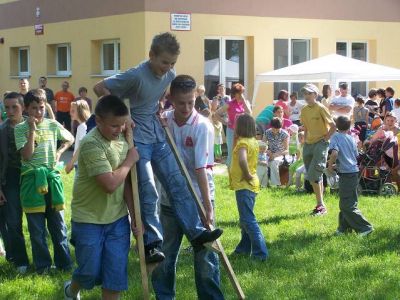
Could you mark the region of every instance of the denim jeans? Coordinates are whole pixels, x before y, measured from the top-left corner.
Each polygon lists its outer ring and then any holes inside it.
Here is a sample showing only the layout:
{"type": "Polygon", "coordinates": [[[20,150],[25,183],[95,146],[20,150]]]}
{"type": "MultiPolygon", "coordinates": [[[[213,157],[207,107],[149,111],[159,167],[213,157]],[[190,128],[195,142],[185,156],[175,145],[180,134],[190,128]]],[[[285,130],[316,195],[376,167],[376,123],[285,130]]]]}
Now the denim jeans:
{"type": "Polygon", "coordinates": [[[46,239],[47,232],[46,229],[46,224],[52,240],[54,252],[54,261],[56,268],[64,270],[69,270],[72,266],[67,236],[67,228],[64,222],[64,211],[56,211],[51,208],[51,190],[45,195],[46,205],[46,211],[43,213],[26,213],[26,215],[32,248],[32,255],[34,264],[37,272],[40,273],[47,268],[51,268],[52,262],[46,239]]]}
{"type": "Polygon", "coordinates": [[[7,255],[11,255],[10,259],[17,267],[22,266],[28,266],[29,264],[23,231],[22,226],[22,210],[19,193],[20,169],[9,168],[6,173],[7,180],[6,184],[3,188],[3,192],[7,200],[7,201],[3,208],[4,210],[4,219],[7,231],[7,236],[5,240],[7,255]]]}
{"type": "Polygon", "coordinates": [[[130,245],[130,226],[128,217],[125,216],[109,224],[96,224],[71,222],[72,230],[71,242],[75,247],[76,260],[78,265],[77,269],[73,272],[73,280],[77,281],[82,288],[87,289],[91,289],[96,285],[101,284],[103,288],[115,291],[122,291],[128,289],[128,257],[130,245]]]}
{"type": "MultiPolygon", "coordinates": [[[[152,283],[157,299],[162,300],[175,299],[176,293],[176,266],[180,247],[183,236],[183,231],[177,222],[174,213],[170,207],[161,204],[161,222],[163,227],[165,240],[164,240],[162,248],[166,257],[164,261],[152,272],[152,283]]],[[[214,253],[203,247],[194,251],[194,263],[195,279],[198,299],[204,300],[225,299],[220,289],[220,280],[218,256],[214,253]]]]}
{"type": "Polygon", "coordinates": [[[162,241],[162,230],[157,209],[158,196],[154,179],[153,170],[169,197],[171,206],[176,216],[177,220],[190,241],[199,236],[205,229],[200,220],[196,204],[189,190],[185,179],[180,170],[173,154],[167,142],[158,142],[160,143],[148,144],[136,143],[136,145],[140,158],[137,164],[139,194],[141,206],[141,210],[142,218],[145,230],[144,237],[144,245],[161,245],[162,241]]]}
{"type": "Polygon", "coordinates": [[[226,132],[227,153],[226,165],[229,167],[231,163],[232,157],[234,136],[234,129],[227,127],[226,132]]]}
{"type": "Polygon", "coordinates": [[[268,252],[265,241],[264,237],[260,229],[254,214],[255,196],[257,195],[252,191],[245,189],[235,191],[237,204],[240,219],[241,235],[241,239],[235,250],[236,253],[245,254],[250,254],[254,258],[265,260],[268,256],[268,252]]]}

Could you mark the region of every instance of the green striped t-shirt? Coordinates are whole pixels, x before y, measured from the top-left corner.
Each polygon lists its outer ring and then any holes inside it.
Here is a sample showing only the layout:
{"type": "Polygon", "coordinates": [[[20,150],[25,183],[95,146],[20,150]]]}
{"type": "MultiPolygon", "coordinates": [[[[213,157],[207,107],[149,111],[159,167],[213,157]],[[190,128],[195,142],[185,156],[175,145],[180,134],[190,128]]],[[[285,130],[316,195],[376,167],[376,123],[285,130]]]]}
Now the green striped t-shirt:
{"type": "MultiPolygon", "coordinates": [[[[23,160],[21,157],[21,163],[22,171],[33,168],[43,167],[54,168],[56,163],[57,140],[66,141],[74,140],[72,134],[61,125],[61,124],[54,120],[44,118],[41,123],[37,124],[35,134],[35,146],[33,156],[28,160],[23,160]]],[[[17,124],[14,131],[16,148],[18,150],[23,148],[27,142],[29,131],[29,125],[27,121],[17,124]]]]}

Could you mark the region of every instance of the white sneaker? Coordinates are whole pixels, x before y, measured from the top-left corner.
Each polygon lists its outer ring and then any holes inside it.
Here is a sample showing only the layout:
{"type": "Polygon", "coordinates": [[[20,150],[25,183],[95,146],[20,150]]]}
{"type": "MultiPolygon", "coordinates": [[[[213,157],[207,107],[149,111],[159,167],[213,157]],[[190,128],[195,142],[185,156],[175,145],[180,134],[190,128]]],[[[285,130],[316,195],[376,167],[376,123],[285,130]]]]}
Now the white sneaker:
{"type": "Polygon", "coordinates": [[[18,266],[16,269],[19,274],[25,274],[27,271],[28,266],[22,265],[24,266],[18,266]]]}
{"type": "Polygon", "coordinates": [[[372,228],[363,232],[361,232],[357,235],[360,237],[365,237],[367,236],[375,230],[372,228]]]}
{"type": "Polygon", "coordinates": [[[64,296],[64,300],[80,300],[80,293],[78,292],[77,296],[74,298],[67,295],[67,290],[69,287],[71,283],[70,279],[69,281],[64,282],[64,286],[63,290],[64,296]]]}

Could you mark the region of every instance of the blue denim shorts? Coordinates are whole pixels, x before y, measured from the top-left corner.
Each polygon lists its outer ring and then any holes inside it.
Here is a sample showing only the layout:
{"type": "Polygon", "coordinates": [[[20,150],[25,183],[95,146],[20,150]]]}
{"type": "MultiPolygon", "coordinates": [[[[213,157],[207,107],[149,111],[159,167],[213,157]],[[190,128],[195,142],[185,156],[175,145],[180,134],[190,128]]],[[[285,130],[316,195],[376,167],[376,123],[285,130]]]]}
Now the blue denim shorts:
{"type": "Polygon", "coordinates": [[[73,280],[77,281],[83,289],[91,289],[96,285],[102,285],[102,288],[115,291],[120,291],[127,290],[128,286],[128,278],[127,271],[128,257],[130,246],[130,225],[127,215],[110,224],[93,224],[72,222],[72,231],[71,242],[75,247],[75,253],[78,266],[73,275],[73,280]]]}

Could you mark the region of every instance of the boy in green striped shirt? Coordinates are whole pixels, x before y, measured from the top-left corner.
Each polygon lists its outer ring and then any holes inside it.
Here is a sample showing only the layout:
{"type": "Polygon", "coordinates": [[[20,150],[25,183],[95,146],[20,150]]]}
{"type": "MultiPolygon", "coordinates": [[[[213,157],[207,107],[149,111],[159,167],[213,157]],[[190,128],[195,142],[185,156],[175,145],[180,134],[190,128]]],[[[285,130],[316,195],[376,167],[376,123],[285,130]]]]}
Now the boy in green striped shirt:
{"type": "Polygon", "coordinates": [[[52,260],[47,246],[45,225],[47,220],[47,227],[53,241],[54,253],[54,262],[57,269],[68,270],[72,267],[67,237],[67,229],[64,222],[64,199],[63,186],[59,172],[55,168],[56,164],[62,153],[73,144],[75,138],[61,124],[54,120],[44,118],[46,99],[45,91],[41,89],[35,89],[29,91],[24,97],[25,110],[28,114],[28,119],[16,126],[14,131],[16,147],[21,153],[21,183],[20,192],[22,207],[26,215],[32,248],[33,261],[38,274],[46,273],[52,265],[52,260]],[[61,147],[57,150],[57,140],[64,142],[61,147]]]}

